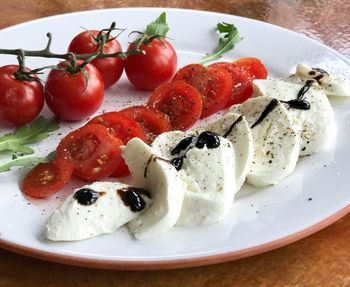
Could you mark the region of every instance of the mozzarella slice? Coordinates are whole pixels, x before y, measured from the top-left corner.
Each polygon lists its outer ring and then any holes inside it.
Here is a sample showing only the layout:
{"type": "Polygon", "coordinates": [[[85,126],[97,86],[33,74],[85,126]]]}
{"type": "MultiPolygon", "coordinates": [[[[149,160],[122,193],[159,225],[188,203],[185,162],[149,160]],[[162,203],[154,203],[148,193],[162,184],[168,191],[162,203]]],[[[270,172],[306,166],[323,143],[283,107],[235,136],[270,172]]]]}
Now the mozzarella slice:
{"type": "MultiPolygon", "coordinates": [[[[182,210],[177,225],[182,226],[197,226],[215,223],[220,221],[228,214],[233,202],[235,191],[235,162],[234,151],[231,142],[225,138],[219,137],[220,141],[220,145],[215,148],[206,148],[208,147],[198,148],[194,147],[188,150],[184,158],[182,167],[178,172],[181,178],[186,183],[186,190],[182,210]]],[[[177,131],[164,133],[156,138],[152,146],[165,157],[169,159],[176,157],[171,155],[171,150],[183,139],[190,136],[199,135],[195,132],[190,132],[186,133],[177,131]]]]}
{"type": "Polygon", "coordinates": [[[350,97],[350,81],[348,80],[341,79],[337,77],[330,75],[324,71],[316,68],[313,68],[307,65],[303,64],[299,64],[296,68],[295,76],[297,76],[301,81],[305,82],[311,80],[317,84],[324,88],[324,91],[327,96],[331,96],[350,97]]]}
{"type": "MultiPolygon", "coordinates": [[[[53,213],[47,221],[45,228],[45,234],[48,239],[56,241],[72,241],[81,240],[106,233],[114,232],[118,228],[131,220],[140,214],[141,212],[132,211],[130,207],[125,204],[118,192],[131,187],[125,184],[109,182],[96,182],[92,184],[84,186],[68,197],[53,213]],[[97,197],[96,201],[92,202],[88,205],[82,205],[76,197],[77,191],[87,189],[94,191],[97,197]]],[[[145,194],[138,194],[146,205],[144,208],[145,210],[150,204],[151,201],[145,194]]]]}
{"type": "Polygon", "coordinates": [[[169,231],[176,223],[180,215],[184,196],[184,185],[175,168],[167,161],[155,155],[155,151],[141,140],[136,137],[128,142],[122,153],[126,163],[129,168],[135,184],[138,187],[144,188],[150,191],[153,202],[149,209],[129,223],[128,226],[137,239],[150,239],[155,238],[169,231]]]}
{"type": "Polygon", "coordinates": [[[242,115],[229,112],[214,122],[200,129],[205,130],[209,130],[214,132],[222,136],[227,135],[224,137],[231,141],[232,144],[235,151],[235,161],[236,169],[235,167],[236,183],[236,192],[238,192],[243,184],[249,171],[251,166],[254,153],[253,139],[250,127],[245,119],[242,115]]]}
{"type": "MultiPolygon", "coordinates": [[[[292,108],[288,108],[288,111],[291,116],[301,138],[300,149],[300,156],[309,155],[324,150],[329,144],[329,143],[336,133],[336,125],[332,108],[327,97],[321,89],[312,86],[304,95],[303,99],[304,99],[310,103],[310,110],[304,110],[292,108]]],[[[254,94],[257,96],[270,96],[283,101],[287,101],[296,99],[299,92],[303,86],[302,84],[290,83],[278,80],[254,80],[253,84],[254,90],[254,94]]]]}
{"type": "MultiPolygon", "coordinates": [[[[250,171],[247,177],[247,182],[255,186],[264,186],[276,184],[289,175],[295,168],[299,153],[299,137],[291,119],[285,107],[278,101],[276,107],[271,111],[267,115],[259,124],[252,128],[252,135],[254,142],[254,155],[250,171]]],[[[265,97],[252,98],[239,105],[235,105],[230,108],[230,112],[232,112],[244,115],[250,127],[254,125],[274,98],[265,96],[265,97]]]]}

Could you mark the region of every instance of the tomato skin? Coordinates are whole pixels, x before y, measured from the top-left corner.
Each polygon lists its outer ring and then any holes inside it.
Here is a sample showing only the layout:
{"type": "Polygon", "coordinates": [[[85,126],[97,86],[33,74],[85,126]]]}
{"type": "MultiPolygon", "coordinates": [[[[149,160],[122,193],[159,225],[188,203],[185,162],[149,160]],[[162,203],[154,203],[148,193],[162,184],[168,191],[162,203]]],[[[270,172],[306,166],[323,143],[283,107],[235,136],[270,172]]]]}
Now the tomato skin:
{"type": "MultiPolygon", "coordinates": [[[[157,39],[153,39],[150,43],[141,45],[140,49],[144,51],[145,55],[129,55],[125,61],[125,72],[130,82],[137,88],[143,90],[152,90],[163,84],[169,82],[175,74],[177,66],[177,57],[176,52],[172,45],[166,40],[162,38],[161,40],[157,39]]],[[[133,43],[129,45],[128,50],[134,49],[135,44],[133,43]]]]}
{"type": "Polygon", "coordinates": [[[204,118],[220,110],[226,106],[231,96],[232,92],[232,80],[230,75],[225,69],[219,68],[215,68],[205,67],[199,64],[190,64],[180,69],[174,76],[173,81],[178,80],[182,80],[186,82],[196,89],[202,97],[203,104],[202,105],[202,111],[201,118],[204,118]]]}
{"type": "Polygon", "coordinates": [[[23,192],[29,196],[39,198],[44,198],[59,191],[69,180],[73,174],[74,166],[70,158],[62,154],[58,154],[56,158],[52,162],[48,163],[41,163],[37,165],[31,170],[27,174],[24,179],[22,184],[22,188],[23,192]]]}
{"type": "Polygon", "coordinates": [[[253,80],[254,79],[266,79],[268,75],[268,72],[266,68],[262,62],[257,58],[251,57],[247,57],[245,58],[240,58],[236,60],[233,61],[233,64],[239,68],[240,68],[247,71],[253,80]]]}
{"type": "Polygon", "coordinates": [[[173,81],[173,82],[163,85],[154,90],[148,101],[147,105],[160,111],[168,115],[173,129],[178,130],[185,130],[189,128],[200,118],[202,111],[202,98],[195,88],[183,81],[173,81]]]}
{"type": "MultiPolygon", "coordinates": [[[[147,141],[146,136],[141,126],[137,122],[130,118],[118,112],[111,112],[96,116],[86,124],[99,124],[104,126],[107,128],[111,135],[119,139],[126,145],[131,138],[137,137],[145,142],[147,141]]],[[[119,162],[117,163],[116,168],[112,175],[112,176],[116,177],[120,177],[125,176],[131,174],[123,158],[121,157],[119,162]]]]}
{"type": "Polygon", "coordinates": [[[250,98],[253,94],[252,78],[246,70],[236,66],[234,63],[226,62],[217,62],[208,66],[214,68],[222,68],[229,72],[230,75],[233,82],[232,93],[230,98],[226,106],[229,107],[232,105],[241,103],[250,98]]]}
{"type": "MultiPolygon", "coordinates": [[[[18,126],[29,123],[37,117],[43,108],[44,102],[44,93],[42,84],[38,81],[31,81],[33,82],[16,80],[13,74],[18,70],[18,65],[9,65],[0,67],[0,125],[7,126],[18,126]]],[[[29,69],[25,70],[29,72],[29,69]]]]}
{"type": "Polygon", "coordinates": [[[74,174],[80,178],[89,181],[99,180],[112,174],[121,158],[121,151],[120,146],[123,144],[121,140],[112,136],[104,126],[96,124],[90,124],[73,131],[63,138],[56,149],[59,154],[64,154],[72,159],[74,166],[74,174]]]}
{"type": "MultiPolygon", "coordinates": [[[[114,57],[115,58],[101,58],[95,59],[91,62],[100,72],[105,84],[105,88],[111,86],[119,80],[122,74],[124,65],[122,59],[114,57]]],[[[68,50],[70,52],[81,54],[93,53],[99,51],[98,47],[94,38],[98,35],[99,31],[95,30],[89,30],[81,33],[74,37],[69,45],[68,50]]],[[[118,52],[122,50],[120,43],[115,39],[110,36],[110,40],[106,42],[104,48],[104,52],[109,54],[118,52]]]]}
{"type": "Polygon", "coordinates": [[[160,134],[164,132],[171,131],[172,129],[171,123],[169,117],[169,116],[158,110],[145,106],[132,106],[119,111],[120,113],[131,118],[140,124],[144,131],[146,135],[147,141],[148,144],[152,143],[155,137],[160,134]]]}
{"type": "MultiPolygon", "coordinates": [[[[86,88],[85,85],[85,79],[82,72],[73,75],[67,72],[63,72],[58,70],[51,70],[47,78],[45,93],[45,99],[48,106],[55,115],[65,120],[72,121],[79,121],[84,119],[95,113],[102,104],[104,93],[104,85],[102,77],[98,70],[92,64],[87,64],[84,68],[88,75],[88,83],[86,88]]],[[[58,65],[63,66],[67,64],[63,62],[58,65]]]]}

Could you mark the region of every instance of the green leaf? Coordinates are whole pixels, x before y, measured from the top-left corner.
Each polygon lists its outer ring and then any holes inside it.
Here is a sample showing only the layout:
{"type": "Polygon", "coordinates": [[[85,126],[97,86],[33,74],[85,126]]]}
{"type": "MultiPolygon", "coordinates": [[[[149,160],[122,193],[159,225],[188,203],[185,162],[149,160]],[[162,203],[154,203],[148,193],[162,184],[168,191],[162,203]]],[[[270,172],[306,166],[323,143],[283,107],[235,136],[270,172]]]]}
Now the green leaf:
{"type": "Polygon", "coordinates": [[[163,12],[155,21],[147,25],[146,32],[145,30],[145,35],[150,36],[160,36],[164,38],[165,38],[169,30],[169,27],[166,21],[166,12],[163,12]]]}
{"type": "Polygon", "coordinates": [[[221,58],[223,54],[233,49],[237,43],[241,41],[242,39],[237,28],[236,28],[234,24],[224,23],[226,22],[221,22],[217,24],[217,30],[220,34],[219,42],[218,46],[213,53],[207,54],[202,59],[197,62],[198,64],[202,64],[210,62],[221,58]]]}
{"type": "Polygon", "coordinates": [[[40,116],[35,120],[29,125],[25,125],[18,128],[16,130],[14,133],[6,134],[0,138],[0,151],[15,152],[19,152],[25,154],[30,154],[34,153],[33,149],[25,145],[39,142],[48,137],[49,137],[49,133],[59,129],[58,119],[54,117],[46,120],[43,116],[40,116]]]}
{"type": "Polygon", "coordinates": [[[35,165],[39,163],[47,163],[52,161],[56,156],[56,151],[52,152],[47,156],[46,157],[26,156],[19,157],[15,156],[14,155],[12,160],[8,162],[0,164],[0,172],[4,172],[9,171],[12,167],[21,166],[26,167],[30,167],[35,165]]]}

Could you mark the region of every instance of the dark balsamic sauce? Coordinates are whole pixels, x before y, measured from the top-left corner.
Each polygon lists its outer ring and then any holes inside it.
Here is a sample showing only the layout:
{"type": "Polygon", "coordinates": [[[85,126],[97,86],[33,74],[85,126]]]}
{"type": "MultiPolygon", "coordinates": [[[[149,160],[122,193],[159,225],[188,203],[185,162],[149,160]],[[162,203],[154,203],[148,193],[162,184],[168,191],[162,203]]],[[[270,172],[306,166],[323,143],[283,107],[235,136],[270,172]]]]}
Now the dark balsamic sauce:
{"type": "Polygon", "coordinates": [[[297,95],[297,100],[302,100],[305,95],[311,87],[313,85],[313,81],[307,81],[305,85],[300,89],[297,95]]]}
{"type": "Polygon", "coordinates": [[[78,190],[77,190],[74,195],[73,198],[77,200],[79,204],[84,205],[86,206],[91,205],[101,196],[99,195],[103,195],[105,193],[101,193],[88,188],[83,188],[78,190]]]}
{"type": "Polygon", "coordinates": [[[174,157],[170,162],[175,168],[178,172],[182,168],[183,164],[184,158],[186,158],[186,153],[191,149],[195,147],[201,149],[206,146],[208,149],[212,149],[216,148],[220,146],[220,141],[219,137],[216,133],[209,131],[205,131],[201,133],[196,137],[188,137],[180,141],[175,147],[175,148],[171,150],[171,155],[181,154],[179,153],[182,152],[181,156],[174,157]]]}
{"type": "Polygon", "coordinates": [[[173,158],[170,162],[175,168],[178,171],[182,168],[183,164],[184,157],[177,157],[173,158]]]}
{"type": "Polygon", "coordinates": [[[130,207],[131,211],[136,212],[142,211],[146,206],[146,202],[145,201],[142,197],[141,195],[144,195],[150,198],[152,198],[151,197],[150,193],[146,190],[141,188],[132,187],[129,187],[125,188],[116,190],[118,194],[125,205],[126,206],[130,207]]]}
{"type": "Polygon", "coordinates": [[[185,138],[178,143],[171,151],[171,155],[174,155],[180,153],[182,151],[184,151],[189,148],[192,143],[193,143],[195,139],[196,138],[192,136],[190,137],[185,138]]]}
{"type": "Polygon", "coordinates": [[[144,171],[144,177],[146,178],[147,176],[148,168],[150,164],[152,161],[161,160],[165,162],[170,163],[170,161],[164,158],[159,157],[155,155],[151,155],[146,164],[144,171]]]}
{"type": "Polygon", "coordinates": [[[237,120],[233,122],[229,128],[223,136],[225,138],[226,138],[231,134],[233,129],[238,123],[242,121],[243,117],[241,114],[237,119],[237,120]]]}
{"type": "Polygon", "coordinates": [[[289,107],[291,108],[303,110],[309,110],[310,108],[310,104],[309,102],[305,100],[301,100],[295,99],[296,100],[282,101],[281,102],[288,104],[289,107]]]}
{"type": "Polygon", "coordinates": [[[195,146],[200,149],[204,148],[204,146],[205,146],[210,149],[212,149],[216,148],[220,146],[220,140],[217,134],[213,132],[209,131],[204,131],[198,136],[197,141],[195,146]]]}
{"type": "Polygon", "coordinates": [[[271,112],[276,108],[279,102],[277,99],[272,99],[261,114],[259,118],[257,120],[251,127],[251,129],[252,129],[261,123],[268,115],[271,112]]]}
{"type": "Polygon", "coordinates": [[[316,71],[322,74],[328,75],[329,77],[329,73],[325,70],[320,68],[312,67],[312,70],[316,71]]]}

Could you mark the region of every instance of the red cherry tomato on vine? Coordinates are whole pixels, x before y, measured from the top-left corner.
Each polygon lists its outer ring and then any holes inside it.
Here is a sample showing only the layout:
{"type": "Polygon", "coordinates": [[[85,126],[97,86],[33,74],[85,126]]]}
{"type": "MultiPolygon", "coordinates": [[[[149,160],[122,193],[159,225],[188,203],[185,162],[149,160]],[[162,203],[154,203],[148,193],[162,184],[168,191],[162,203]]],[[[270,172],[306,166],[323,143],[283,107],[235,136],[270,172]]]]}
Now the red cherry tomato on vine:
{"type": "Polygon", "coordinates": [[[263,63],[258,59],[253,57],[249,57],[245,58],[241,58],[234,61],[233,62],[234,65],[248,72],[252,79],[266,79],[268,75],[268,71],[267,70],[263,63]]]}
{"type": "Polygon", "coordinates": [[[173,129],[178,130],[185,130],[189,128],[200,118],[202,110],[202,100],[201,96],[195,88],[183,81],[175,81],[161,86],[154,90],[148,101],[147,105],[160,111],[168,115],[173,129]]]}
{"type": "MultiPolygon", "coordinates": [[[[75,74],[71,74],[68,72],[64,72],[57,70],[51,70],[47,78],[46,84],[45,95],[46,102],[53,113],[64,120],[73,121],[79,121],[85,119],[97,111],[102,104],[104,93],[104,84],[100,72],[91,64],[86,64],[84,68],[88,77],[88,81],[87,85],[82,71],[75,74]]],[[[67,62],[63,62],[58,65],[62,67],[67,66],[67,62]]]]}
{"type": "Polygon", "coordinates": [[[22,184],[22,188],[23,192],[30,196],[40,198],[44,198],[58,191],[68,182],[72,175],[74,168],[74,166],[70,158],[60,153],[52,162],[48,163],[41,163],[35,166],[25,177],[22,184]]]}
{"type": "MultiPolygon", "coordinates": [[[[114,57],[112,58],[100,58],[94,59],[91,63],[98,69],[102,76],[106,88],[112,85],[118,81],[122,74],[123,70],[123,59],[114,57]]],[[[89,30],[81,33],[74,37],[69,46],[68,51],[73,53],[84,54],[91,53],[99,51],[98,42],[95,40],[100,31],[93,30],[89,30]]],[[[115,39],[110,36],[109,41],[105,43],[104,52],[109,54],[118,52],[122,50],[119,42],[115,39]]]]}
{"type": "MultiPolygon", "coordinates": [[[[9,126],[18,126],[29,123],[36,118],[42,109],[44,102],[44,93],[42,84],[38,81],[26,81],[16,80],[14,74],[18,69],[18,65],[8,65],[6,66],[0,67],[0,125],[9,126]]],[[[25,70],[29,72],[29,69],[25,70]]]]}
{"type": "MultiPolygon", "coordinates": [[[[139,89],[144,90],[152,90],[163,84],[169,82],[175,74],[177,66],[177,56],[174,48],[166,39],[153,39],[150,43],[141,45],[140,48],[146,54],[134,55],[128,56],[125,62],[125,71],[128,78],[133,85],[139,89]]],[[[135,48],[135,42],[129,45],[128,50],[135,48]]]]}
{"type": "Polygon", "coordinates": [[[177,80],[181,80],[186,82],[196,89],[202,97],[202,111],[201,118],[204,118],[220,110],[226,106],[231,96],[232,92],[232,80],[230,74],[225,70],[221,68],[215,68],[205,67],[199,64],[190,64],[180,69],[174,76],[173,81],[177,80]]]}
{"type": "Polygon", "coordinates": [[[248,72],[244,69],[239,68],[235,64],[228,62],[219,62],[209,65],[209,67],[216,68],[222,68],[229,72],[233,82],[232,93],[230,98],[226,106],[229,107],[234,104],[238,104],[243,102],[252,96],[253,92],[252,79],[248,72]]]}
{"type": "Polygon", "coordinates": [[[121,151],[120,147],[123,143],[120,139],[113,137],[104,126],[96,124],[88,124],[70,133],[62,139],[57,148],[58,154],[63,154],[70,158],[74,165],[74,174],[80,178],[91,181],[95,180],[99,180],[112,174],[114,171],[121,158],[121,151]]]}

